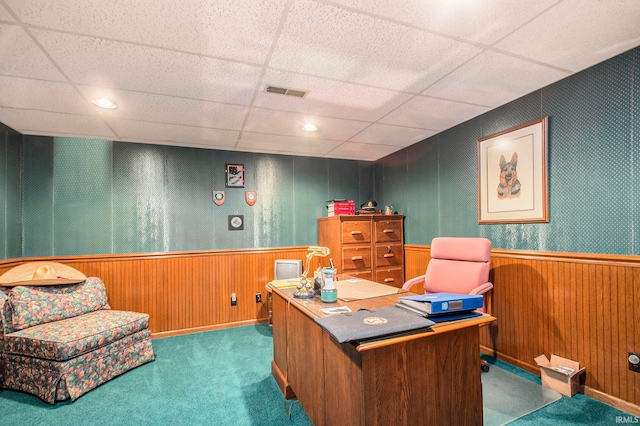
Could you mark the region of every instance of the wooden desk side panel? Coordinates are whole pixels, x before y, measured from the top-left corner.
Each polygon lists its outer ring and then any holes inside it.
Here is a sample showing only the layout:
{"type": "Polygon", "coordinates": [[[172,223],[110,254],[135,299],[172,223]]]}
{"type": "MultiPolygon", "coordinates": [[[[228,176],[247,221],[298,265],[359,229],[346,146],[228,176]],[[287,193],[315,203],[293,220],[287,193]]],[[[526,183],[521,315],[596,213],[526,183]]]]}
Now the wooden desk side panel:
{"type": "Polygon", "coordinates": [[[364,374],[365,424],[370,425],[384,425],[393,424],[416,425],[450,424],[467,425],[483,425],[483,419],[481,373],[479,366],[479,333],[477,327],[470,327],[451,332],[362,352],[362,370],[364,374]]]}
{"type": "Polygon", "coordinates": [[[287,369],[288,373],[288,382],[313,423],[317,425],[325,424],[324,362],[323,347],[323,329],[312,319],[305,315],[293,306],[288,306],[288,319],[289,323],[287,340],[289,344],[287,369]]]}
{"type": "Polygon", "coordinates": [[[287,303],[282,297],[274,293],[272,299],[272,309],[273,313],[272,322],[274,357],[272,364],[272,373],[279,387],[287,400],[295,397],[287,381],[287,314],[287,303]]]}
{"type": "Polygon", "coordinates": [[[325,355],[325,402],[326,422],[327,426],[364,425],[364,396],[363,392],[361,356],[354,346],[348,343],[342,344],[331,338],[327,332],[323,333],[325,355]]]}

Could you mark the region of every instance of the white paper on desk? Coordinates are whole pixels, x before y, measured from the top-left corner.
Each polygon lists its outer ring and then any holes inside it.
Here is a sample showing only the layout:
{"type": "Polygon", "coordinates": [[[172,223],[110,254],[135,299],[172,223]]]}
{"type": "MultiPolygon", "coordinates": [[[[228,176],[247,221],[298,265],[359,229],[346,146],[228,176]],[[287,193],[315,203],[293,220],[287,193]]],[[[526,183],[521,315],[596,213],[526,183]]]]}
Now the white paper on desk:
{"type": "Polygon", "coordinates": [[[319,310],[326,314],[334,315],[335,314],[339,314],[347,312],[352,312],[350,308],[346,306],[340,306],[338,307],[323,308],[319,310]]]}
{"type": "Polygon", "coordinates": [[[282,288],[297,287],[297,286],[300,282],[300,278],[289,278],[291,279],[275,280],[271,281],[270,284],[277,288],[282,288]]]}

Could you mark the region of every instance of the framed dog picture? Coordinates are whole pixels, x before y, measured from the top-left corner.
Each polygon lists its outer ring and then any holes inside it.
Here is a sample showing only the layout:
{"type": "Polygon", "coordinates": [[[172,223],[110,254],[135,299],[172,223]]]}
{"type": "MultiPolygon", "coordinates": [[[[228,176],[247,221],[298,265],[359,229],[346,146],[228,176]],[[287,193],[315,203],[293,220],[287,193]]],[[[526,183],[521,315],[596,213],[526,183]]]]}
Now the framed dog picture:
{"type": "Polygon", "coordinates": [[[478,175],[478,224],[549,222],[548,191],[547,147],[548,117],[543,117],[486,137],[478,139],[477,151],[478,175]]]}

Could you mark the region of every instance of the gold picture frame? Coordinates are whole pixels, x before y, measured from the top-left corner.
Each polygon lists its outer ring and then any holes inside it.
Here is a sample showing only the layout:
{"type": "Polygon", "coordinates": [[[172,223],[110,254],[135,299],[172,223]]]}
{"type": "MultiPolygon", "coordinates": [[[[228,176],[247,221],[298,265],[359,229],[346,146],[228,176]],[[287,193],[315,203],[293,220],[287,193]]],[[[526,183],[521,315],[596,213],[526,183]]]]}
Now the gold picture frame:
{"type": "Polygon", "coordinates": [[[548,182],[548,156],[547,147],[548,117],[546,116],[494,134],[478,139],[477,150],[478,196],[478,224],[519,223],[549,223],[548,182]]]}

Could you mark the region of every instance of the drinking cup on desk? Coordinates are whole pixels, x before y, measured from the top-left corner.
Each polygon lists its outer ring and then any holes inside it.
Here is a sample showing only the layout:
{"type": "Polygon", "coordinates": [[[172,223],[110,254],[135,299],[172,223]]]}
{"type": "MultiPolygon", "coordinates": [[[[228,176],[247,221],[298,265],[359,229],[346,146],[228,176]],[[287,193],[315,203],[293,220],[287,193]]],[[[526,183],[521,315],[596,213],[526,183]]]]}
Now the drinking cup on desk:
{"type": "Polygon", "coordinates": [[[328,303],[332,303],[337,301],[337,290],[335,286],[335,281],[337,270],[334,268],[325,268],[321,270],[322,274],[321,301],[328,303]]]}

